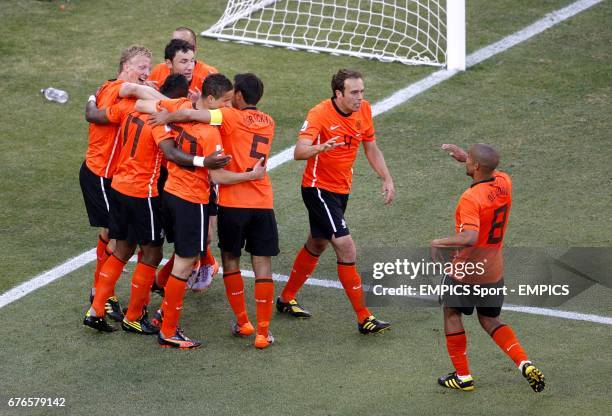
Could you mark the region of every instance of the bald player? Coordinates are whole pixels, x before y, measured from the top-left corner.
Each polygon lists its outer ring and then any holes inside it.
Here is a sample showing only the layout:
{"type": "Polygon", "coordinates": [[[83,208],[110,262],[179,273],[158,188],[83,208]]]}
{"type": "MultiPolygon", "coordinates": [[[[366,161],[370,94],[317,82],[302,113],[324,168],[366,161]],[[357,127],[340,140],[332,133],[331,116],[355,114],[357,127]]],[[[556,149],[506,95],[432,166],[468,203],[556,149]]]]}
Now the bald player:
{"type": "Polygon", "coordinates": [[[475,144],[466,152],[454,144],[446,144],[441,147],[458,161],[466,164],[466,174],[472,178],[471,186],[462,194],[455,211],[455,235],[431,241],[432,256],[436,259],[442,249],[458,249],[452,258],[453,272],[446,276],[444,282],[450,289],[449,294],[443,297],[444,307],[444,326],[448,353],[456,371],[437,379],[442,387],[467,391],[474,391],[474,382],[468,363],[466,334],[462,322],[462,315],[471,315],[476,307],[479,323],[495,342],[512,360],[535,392],[541,392],[545,385],[543,374],[529,359],[511,327],[500,320],[500,313],[504,298],[503,264],[502,247],[512,202],[512,183],[509,175],[496,169],[499,163],[499,153],[492,147],[485,144],[475,144]],[[481,289],[486,288],[493,294],[482,296],[475,290],[476,284],[481,289]],[[467,268],[470,263],[474,265],[469,273],[467,268]]]}

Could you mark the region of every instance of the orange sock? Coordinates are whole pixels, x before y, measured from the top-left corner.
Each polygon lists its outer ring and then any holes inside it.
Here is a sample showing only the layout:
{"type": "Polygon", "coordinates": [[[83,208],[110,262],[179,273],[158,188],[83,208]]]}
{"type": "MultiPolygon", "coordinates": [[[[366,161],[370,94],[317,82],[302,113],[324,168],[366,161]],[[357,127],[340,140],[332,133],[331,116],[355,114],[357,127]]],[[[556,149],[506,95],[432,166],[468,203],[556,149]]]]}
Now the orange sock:
{"type": "Polygon", "coordinates": [[[201,259],[201,265],[212,265],[215,263],[215,259],[213,255],[212,256],[211,247],[210,245],[211,244],[207,245],[206,252],[205,256],[201,259]]]}
{"type": "Polygon", "coordinates": [[[337,267],[339,279],[344,289],[357,316],[358,322],[362,322],[371,315],[370,311],[366,308],[360,276],[359,275],[355,263],[346,263],[338,262],[337,267]]]}
{"type": "Polygon", "coordinates": [[[158,272],[157,275],[157,283],[158,287],[164,288],[165,287],[172,270],[174,264],[175,254],[173,253],[169,260],[166,263],[158,272]]]}
{"type": "Polygon", "coordinates": [[[96,254],[97,258],[95,271],[94,274],[94,280],[93,287],[96,288],[99,278],[99,273],[104,263],[108,258],[109,255],[106,250],[109,241],[104,240],[100,235],[98,241],[96,248],[96,254]]]}
{"type": "Polygon", "coordinates": [[[120,277],[126,263],[122,261],[112,254],[102,267],[100,271],[98,284],[96,288],[96,293],[92,305],[97,317],[103,317],[105,314],[105,304],[108,298],[112,296],[116,283],[120,277]]]}
{"type": "Polygon", "coordinates": [[[316,267],[319,259],[319,257],[308,251],[305,245],[298,253],[296,257],[287,283],[281,294],[281,299],[287,302],[295,298],[297,293],[299,290],[310,276],[316,267]]]}
{"type": "Polygon", "coordinates": [[[268,334],[268,329],[273,311],[274,297],[274,285],[271,277],[260,277],[255,279],[255,287],[254,291],[256,306],[257,328],[257,334],[267,336],[268,334]]]}
{"type": "Polygon", "coordinates": [[[142,314],[143,307],[148,303],[150,290],[155,278],[156,269],[158,268],[139,262],[136,267],[133,273],[132,280],[131,293],[126,318],[131,321],[134,321],[140,318],[142,314]]]}
{"type": "Polygon", "coordinates": [[[163,320],[161,330],[162,334],[167,337],[171,337],[175,335],[179,320],[183,303],[183,300],[186,289],[186,280],[182,280],[171,274],[169,279],[165,288],[165,295],[162,302],[163,316],[163,320]]]}
{"type": "Polygon", "coordinates": [[[465,331],[447,334],[446,335],[446,345],[449,356],[458,376],[467,376],[471,374],[469,367],[467,353],[467,341],[465,331]]]}
{"type": "Polygon", "coordinates": [[[243,325],[249,321],[245,303],[244,288],[244,283],[240,271],[224,272],[223,280],[224,282],[227,298],[236,317],[238,325],[243,325]]]}
{"type": "Polygon", "coordinates": [[[528,361],[528,357],[523,349],[514,332],[508,325],[503,324],[492,331],[491,336],[494,341],[514,362],[518,366],[524,361],[528,361]]]}

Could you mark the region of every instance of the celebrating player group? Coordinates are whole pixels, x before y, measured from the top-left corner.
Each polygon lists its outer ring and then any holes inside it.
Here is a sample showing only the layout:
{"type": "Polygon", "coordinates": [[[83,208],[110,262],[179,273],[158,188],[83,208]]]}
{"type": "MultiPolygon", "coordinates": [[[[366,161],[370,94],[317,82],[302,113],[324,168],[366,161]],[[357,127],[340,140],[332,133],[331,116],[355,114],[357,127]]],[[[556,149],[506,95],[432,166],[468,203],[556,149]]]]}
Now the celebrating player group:
{"type": "MultiPolygon", "coordinates": [[[[331,243],[336,256],[338,277],[355,313],[359,333],[376,335],[390,329],[390,324],[377,318],[366,308],[361,279],[356,266],[356,247],[344,217],[351,189],[353,166],[361,145],[372,169],[381,179],[382,204],[390,204],[395,198],[395,185],[377,143],[371,107],[364,97],[364,78],[358,71],[342,69],[331,76],[331,96],[311,109],[297,137],[294,158],[307,161],[301,181],[301,192],[309,220],[305,243],[296,255],[288,282],[275,300],[271,258],[280,254],[272,184],[266,170],[275,134],[275,119],[256,108],[265,91],[263,81],[253,73],[239,73],[231,81],[215,68],[196,59],[196,35],[190,28],[178,27],[164,50],[164,62],[151,69],[152,57],[149,49],[135,44],[122,52],[116,79],[105,81],[88,101],[85,113],[89,126],[89,144],[79,178],[90,225],[100,229],[90,303],[82,324],[106,333],[117,330],[106,318],[119,322],[123,330],[142,335],[155,335],[160,346],[167,348],[194,349],[202,343],[185,335],[179,324],[185,290],[206,291],[220,265],[211,252],[211,236],[217,232],[226,296],[236,319],[229,329],[237,337],[253,337],[253,346],[263,350],[275,342],[270,327],[273,311],[304,319],[313,315],[296,300],[299,290],[316,268],[319,257],[331,243]],[[243,249],[250,254],[255,278],[254,296],[256,315],[253,321],[247,312],[240,260],[243,249]],[[123,309],[114,290],[128,260],[137,252],[138,262],[131,277],[131,291],[127,309],[123,309]],[[173,255],[161,268],[163,242],[172,244],[173,255]],[[161,305],[148,313],[152,292],[162,296],[161,305]]],[[[499,155],[490,145],[476,144],[467,152],[454,145],[442,145],[457,161],[464,162],[473,184],[462,196],[456,210],[456,234],[431,241],[432,254],[449,247],[457,249],[455,261],[463,261],[477,255],[469,248],[488,248],[499,258],[482,283],[496,287],[504,284],[501,251],[512,200],[511,178],[497,169],[499,155]]],[[[439,379],[440,386],[466,391],[474,390],[474,380],[468,367],[466,337],[461,318],[476,309],[480,324],[514,362],[536,393],[544,388],[544,375],[529,359],[511,328],[499,320],[503,297],[444,299],[444,324],[449,356],[456,371],[439,379]]],[[[468,285],[476,282],[450,275],[445,277],[452,285],[468,285]]]]}

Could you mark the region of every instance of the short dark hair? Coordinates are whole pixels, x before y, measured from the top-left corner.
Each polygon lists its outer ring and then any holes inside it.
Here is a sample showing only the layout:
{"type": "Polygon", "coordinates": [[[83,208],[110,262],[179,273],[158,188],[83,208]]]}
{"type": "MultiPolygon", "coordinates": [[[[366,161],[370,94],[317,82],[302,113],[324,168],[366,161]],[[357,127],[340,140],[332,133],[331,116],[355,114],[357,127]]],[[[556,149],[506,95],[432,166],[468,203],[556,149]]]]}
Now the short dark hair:
{"type": "Polygon", "coordinates": [[[346,79],[363,79],[362,74],[358,71],[346,69],[340,69],[337,73],[333,75],[331,82],[332,96],[335,97],[336,89],[344,93],[344,83],[346,79]]]}
{"type": "Polygon", "coordinates": [[[161,93],[169,98],[174,99],[188,96],[189,88],[189,83],[187,79],[184,75],[180,74],[173,74],[168,76],[163,84],[160,88],[160,93],[161,93]]]}
{"type": "Polygon", "coordinates": [[[189,32],[193,40],[193,43],[195,46],[196,42],[196,34],[191,28],[185,27],[178,27],[173,31],[178,32],[189,32]]]}
{"type": "Polygon", "coordinates": [[[173,39],[165,46],[164,57],[166,59],[172,61],[176,55],[178,51],[185,53],[192,50],[195,54],[195,49],[193,45],[186,41],[181,39],[173,39]]]}
{"type": "Polygon", "coordinates": [[[254,73],[245,73],[241,74],[237,74],[234,78],[234,92],[241,92],[246,104],[253,105],[257,105],[257,104],[263,95],[264,89],[263,83],[254,73]]]}
{"type": "Polygon", "coordinates": [[[225,75],[218,73],[208,75],[204,80],[202,87],[202,94],[205,98],[210,95],[217,99],[221,97],[229,91],[232,91],[233,87],[232,83],[225,75]]]}

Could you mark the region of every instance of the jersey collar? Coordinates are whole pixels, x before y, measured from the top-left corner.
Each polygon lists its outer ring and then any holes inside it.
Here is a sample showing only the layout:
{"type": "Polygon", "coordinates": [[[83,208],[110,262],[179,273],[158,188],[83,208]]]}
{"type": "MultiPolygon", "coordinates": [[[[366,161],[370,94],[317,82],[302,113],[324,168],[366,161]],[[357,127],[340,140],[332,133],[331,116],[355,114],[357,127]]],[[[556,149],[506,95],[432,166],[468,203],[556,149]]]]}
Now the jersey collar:
{"type": "Polygon", "coordinates": [[[479,184],[495,181],[495,177],[491,177],[491,178],[479,181],[474,183],[470,185],[470,189],[471,188],[479,184]]]}

